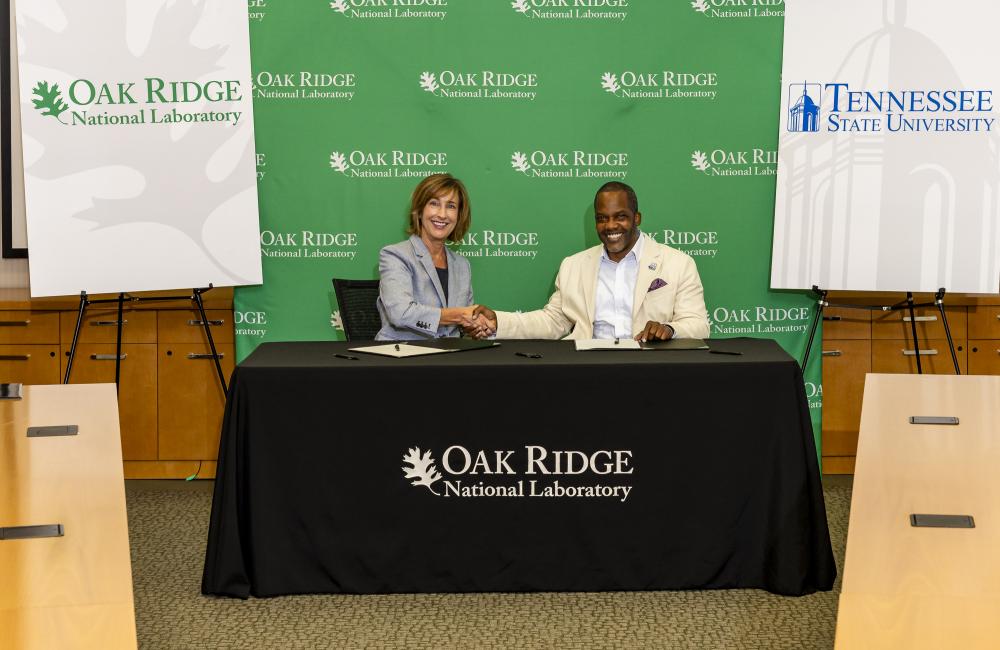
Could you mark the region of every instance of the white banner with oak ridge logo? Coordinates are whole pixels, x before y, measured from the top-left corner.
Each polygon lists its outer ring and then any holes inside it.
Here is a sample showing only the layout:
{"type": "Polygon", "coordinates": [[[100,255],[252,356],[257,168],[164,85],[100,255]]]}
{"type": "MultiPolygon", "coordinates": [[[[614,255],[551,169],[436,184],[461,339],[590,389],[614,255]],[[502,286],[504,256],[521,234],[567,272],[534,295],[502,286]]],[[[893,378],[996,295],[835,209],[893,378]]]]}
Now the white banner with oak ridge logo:
{"type": "Polygon", "coordinates": [[[32,296],[183,288],[261,284],[262,279],[255,164],[248,20],[244,4],[219,0],[152,0],[141,3],[112,0],[95,4],[60,0],[20,0],[16,3],[25,193],[32,296]]]}

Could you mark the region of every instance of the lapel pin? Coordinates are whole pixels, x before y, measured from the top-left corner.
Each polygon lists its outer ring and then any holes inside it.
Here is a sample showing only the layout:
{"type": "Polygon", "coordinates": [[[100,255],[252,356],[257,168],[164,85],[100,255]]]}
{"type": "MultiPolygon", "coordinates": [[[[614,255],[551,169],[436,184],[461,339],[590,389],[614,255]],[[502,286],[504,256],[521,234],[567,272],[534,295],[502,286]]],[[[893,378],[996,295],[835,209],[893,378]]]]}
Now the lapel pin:
{"type": "Polygon", "coordinates": [[[648,268],[655,271],[657,267],[657,265],[655,262],[649,264],[648,268]]]}

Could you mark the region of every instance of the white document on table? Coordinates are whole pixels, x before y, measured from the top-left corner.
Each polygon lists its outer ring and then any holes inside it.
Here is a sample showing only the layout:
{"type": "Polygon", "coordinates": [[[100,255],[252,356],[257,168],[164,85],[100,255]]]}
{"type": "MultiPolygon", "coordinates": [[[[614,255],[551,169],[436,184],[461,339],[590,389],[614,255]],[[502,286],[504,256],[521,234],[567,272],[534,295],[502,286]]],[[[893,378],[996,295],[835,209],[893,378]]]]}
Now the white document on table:
{"type": "Polygon", "coordinates": [[[436,348],[412,345],[401,343],[399,344],[386,344],[380,345],[350,348],[351,351],[365,353],[394,357],[408,357],[440,353],[454,352],[454,350],[436,348]]]}
{"type": "Polygon", "coordinates": [[[641,350],[640,342],[630,338],[628,339],[603,339],[575,340],[576,351],[603,350],[641,350]]]}

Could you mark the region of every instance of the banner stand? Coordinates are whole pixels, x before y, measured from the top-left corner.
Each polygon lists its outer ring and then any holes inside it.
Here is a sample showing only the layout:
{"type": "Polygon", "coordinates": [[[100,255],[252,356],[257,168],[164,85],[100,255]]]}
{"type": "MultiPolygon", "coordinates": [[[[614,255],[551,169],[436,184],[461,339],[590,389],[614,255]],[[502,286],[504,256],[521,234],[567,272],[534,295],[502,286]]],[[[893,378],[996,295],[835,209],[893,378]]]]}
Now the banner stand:
{"type": "Polygon", "coordinates": [[[956,375],[961,374],[953,340],[944,307],[945,288],[938,288],[933,302],[916,304],[911,291],[906,292],[906,298],[901,302],[885,306],[852,304],[844,303],[831,303],[827,301],[828,290],[820,289],[817,285],[813,285],[811,290],[819,296],[808,340],[800,366],[804,371],[808,361],[816,330],[819,322],[823,317],[824,308],[829,306],[843,308],[885,312],[908,309],[917,368],[917,373],[922,375],[921,353],[916,328],[915,308],[936,306],[940,313],[944,327],[956,375]]]}
{"type": "MultiPolygon", "coordinates": [[[[204,330],[211,349],[211,356],[214,361],[220,383],[224,396],[228,398],[228,391],[220,360],[221,356],[217,351],[210,328],[203,302],[202,295],[213,288],[211,282],[207,288],[193,288],[191,295],[142,297],[132,296],[124,292],[119,293],[117,298],[93,300],[88,298],[86,291],[81,291],[78,313],[63,383],[68,384],[69,382],[81,327],[87,307],[92,304],[117,303],[118,311],[115,323],[117,330],[115,359],[116,363],[115,382],[117,391],[120,384],[120,370],[122,338],[123,308],[126,299],[131,303],[190,300],[197,305],[204,330]]],[[[196,355],[202,357],[209,355],[196,355]]],[[[101,354],[97,357],[104,358],[101,354]]]]}

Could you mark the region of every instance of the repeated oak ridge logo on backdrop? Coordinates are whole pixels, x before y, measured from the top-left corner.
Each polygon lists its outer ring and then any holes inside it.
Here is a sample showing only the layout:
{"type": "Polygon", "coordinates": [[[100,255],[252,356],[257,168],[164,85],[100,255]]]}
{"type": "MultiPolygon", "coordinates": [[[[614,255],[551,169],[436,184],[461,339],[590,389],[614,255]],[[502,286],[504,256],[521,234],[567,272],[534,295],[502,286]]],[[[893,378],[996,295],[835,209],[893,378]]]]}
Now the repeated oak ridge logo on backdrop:
{"type": "Polygon", "coordinates": [[[448,172],[448,152],[390,150],[384,151],[353,150],[349,151],[333,150],[329,157],[329,167],[335,174],[354,179],[423,178],[432,174],[448,172]]]}
{"type": "Polygon", "coordinates": [[[718,148],[706,152],[702,150],[696,150],[691,153],[690,165],[693,169],[701,172],[707,176],[724,177],[775,176],[777,172],[777,151],[760,148],[755,148],[748,150],[729,150],[718,148]]]}
{"type": "Polygon", "coordinates": [[[682,251],[694,257],[713,259],[718,255],[720,243],[719,231],[715,230],[689,231],[685,230],[662,229],[664,230],[644,230],[645,234],[649,236],[655,241],[665,244],[682,251]]]}
{"type": "Polygon", "coordinates": [[[296,230],[275,230],[268,228],[260,231],[261,254],[263,258],[280,259],[290,258],[312,260],[344,259],[350,261],[356,261],[359,245],[359,236],[357,232],[332,232],[323,230],[304,228],[296,230]]]}
{"type": "Polygon", "coordinates": [[[335,100],[352,101],[355,96],[357,84],[357,76],[354,72],[298,71],[291,72],[283,71],[263,70],[254,74],[252,86],[252,98],[257,99],[324,100],[335,100]]]}
{"type": "Polygon", "coordinates": [[[693,10],[711,18],[734,19],[779,18],[784,16],[785,0],[690,0],[689,4],[693,10]]]}
{"type": "Polygon", "coordinates": [[[426,487],[433,495],[448,498],[534,498],[605,498],[624,503],[633,491],[632,478],[635,470],[632,450],[551,450],[539,445],[526,445],[520,449],[490,449],[471,450],[459,445],[451,445],[442,453],[440,470],[432,452],[416,446],[408,449],[402,458],[403,477],[412,487],[426,487]]]}
{"type": "Polygon", "coordinates": [[[333,0],[328,3],[330,8],[335,14],[349,18],[377,20],[390,19],[429,19],[444,20],[448,13],[448,0],[333,0]]]}
{"type": "Polygon", "coordinates": [[[720,334],[734,336],[738,335],[765,336],[780,333],[805,333],[812,319],[812,306],[794,307],[778,307],[766,305],[736,306],[717,306],[709,312],[709,322],[712,335],[720,334]]]}
{"type": "Polygon", "coordinates": [[[532,151],[514,151],[511,156],[510,163],[512,170],[530,178],[562,179],[577,178],[585,178],[615,180],[623,180],[628,176],[629,162],[629,153],[621,151],[590,151],[574,149],[561,151],[536,150],[532,151]]]}
{"type": "Polygon", "coordinates": [[[268,10],[268,3],[274,0],[247,0],[248,4],[248,19],[251,24],[256,23],[261,23],[266,18],[268,10]]]}
{"type": "Polygon", "coordinates": [[[539,82],[537,73],[485,70],[473,72],[465,71],[442,70],[435,72],[425,71],[419,74],[419,87],[426,92],[438,97],[456,99],[469,99],[502,100],[507,99],[532,101],[536,98],[539,82]]]}
{"type": "Polygon", "coordinates": [[[262,310],[240,310],[234,310],[234,322],[236,335],[250,337],[261,341],[268,333],[268,315],[266,311],[262,310]]]}
{"type": "Polygon", "coordinates": [[[629,14],[629,0],[514,0],[510,3],[513,10],[532,19],[592,21],[597,20],[610,20],[625,21],[629,14]]]}
{"type": "Polygon", "coordinates": [[[640,70],[624,70],[620,71],[605,71],[600,76],[599,87],[607,93],[620,98],[650,100],[659,99],[682,100],[713,100],[717,99],[718,76],[717,72],[664,70],[660,71],[640,70]]]}

